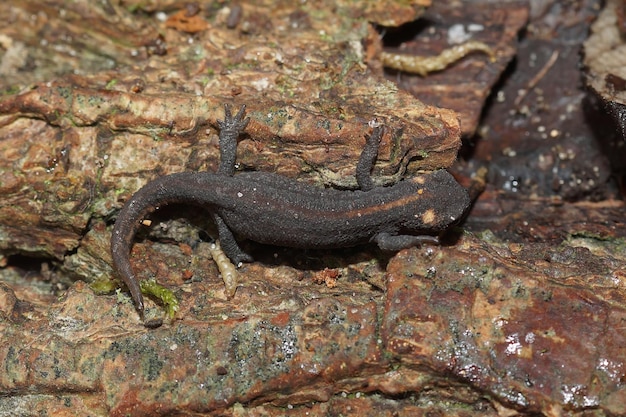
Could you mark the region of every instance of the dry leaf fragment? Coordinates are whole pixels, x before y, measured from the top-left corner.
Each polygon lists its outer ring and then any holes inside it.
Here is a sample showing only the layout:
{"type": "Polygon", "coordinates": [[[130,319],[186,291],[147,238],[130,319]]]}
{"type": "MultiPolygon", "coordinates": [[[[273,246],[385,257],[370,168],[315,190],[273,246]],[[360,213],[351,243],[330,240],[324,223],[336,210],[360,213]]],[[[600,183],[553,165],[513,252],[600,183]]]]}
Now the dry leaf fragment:
{"type": "Polygon", "coordinates": [[[168,18],[165,23],[166,27],[189,33],[196,33],[208,29],[208,22],[198,14],[199,10],[195,10],[195,12],[190,13],[189,8],[184,8],[169,17],[168,18]]]}

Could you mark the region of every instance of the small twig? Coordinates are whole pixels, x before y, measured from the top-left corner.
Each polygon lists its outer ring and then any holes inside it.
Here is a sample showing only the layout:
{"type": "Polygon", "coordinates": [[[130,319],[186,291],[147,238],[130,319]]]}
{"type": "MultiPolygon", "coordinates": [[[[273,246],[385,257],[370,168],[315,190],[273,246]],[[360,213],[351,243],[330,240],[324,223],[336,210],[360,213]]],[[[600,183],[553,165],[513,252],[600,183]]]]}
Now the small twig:
{"type": "Polygon", "coordinates": [[[559,55],[559,51],[553,51],[552,55],[538,73],[528,82],[526,87],[519,96],[518,95],[514,103],[517,108],[528,94],[530,90],[532,90],[547,73],[550,69],[556,62],[559,55]]]}
{"type": "Polygon", "coordinates": [[[485,190],[487,181],[488,169],[486,166],[481,166],[476,172],[472,179],[468,192],[472,204],[477,200],[480,195],[485,190]]]}

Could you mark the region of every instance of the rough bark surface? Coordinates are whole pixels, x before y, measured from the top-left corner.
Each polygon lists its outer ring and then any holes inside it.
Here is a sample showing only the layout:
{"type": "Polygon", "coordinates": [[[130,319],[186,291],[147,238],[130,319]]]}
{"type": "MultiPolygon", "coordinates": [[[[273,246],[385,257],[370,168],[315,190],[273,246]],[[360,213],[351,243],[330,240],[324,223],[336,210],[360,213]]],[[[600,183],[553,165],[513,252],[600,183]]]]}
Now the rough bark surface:
{"type": "MultiPolygon", "coordinates": [[[[453,2],[428,0],[367,2],[151,2],[9,1],[0,2],[0,274],[0,415],[75,415],[452,416],[605,416],[626,414],[626,229],[620,178],[624,167],[622,132],[582,87],[578,51],[600,6],[594,1],[556,2],[453,2]],[[139,318],[126,291],[96,292],[112,282],[108,241],[115,213],[133,192],[156,176],[187,170],[215,170],[218,162],[217,125],[225,103],[246,104],[252,120],[237,150],[241,169],[270,171],[323,186],[355,188],[354,169],[371,120],[388,125],[374,174],[379,184],[388,184],[419,171],[449,166],[466,185],[478,166],[490,165],[487,188],[462,226],[452,231],[441,246],[423,246],[388,255],[368,246],[337,251],[303,251],[242,243],[256,261],[240,268],[241,286],[230,300],[203,236],[214,228],[205,212],[179,205],[160,210],[137,238],[131,260],[141,279],[155,278],[181,301],[176,318],[151,329],[139,318]],[[376,56],[381,50],[432,56],[454,43],[460,26],[465,34],[494,48],[495,60],[474,53],[426,78],[384,70],[376,56]],[[463,132],[468,139],[454,165],[463,132]]],[[[609,2],[600,19],[624,26],[619,2],[609,2]]],[[[586,53],[590,78],[604,76],[603,60],[586,53]]],[[[146,316],[159,324],[163,308],[148,298],[146,316]]],[[[620,80],[609,76],[614,93],[620,80]]]]}

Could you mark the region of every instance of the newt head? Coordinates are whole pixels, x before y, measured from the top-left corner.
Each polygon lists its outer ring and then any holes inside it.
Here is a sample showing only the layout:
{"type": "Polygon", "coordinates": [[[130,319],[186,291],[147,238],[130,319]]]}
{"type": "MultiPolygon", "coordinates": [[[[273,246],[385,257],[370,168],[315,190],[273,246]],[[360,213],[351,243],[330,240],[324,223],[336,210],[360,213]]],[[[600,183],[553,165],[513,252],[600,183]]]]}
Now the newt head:
{"type": "Polygon", "coordinates": [[[461,220],[470,205],[470,200],[467,190],[458,183],[451,174],[442,169],[430,173],[422,174],[408,180],[416,188],[414,196],[407,208],[411,213],[405,219],[402,226],[413,233],[427,231],[433,232],[442,231],[452,226],[461,220]]]}

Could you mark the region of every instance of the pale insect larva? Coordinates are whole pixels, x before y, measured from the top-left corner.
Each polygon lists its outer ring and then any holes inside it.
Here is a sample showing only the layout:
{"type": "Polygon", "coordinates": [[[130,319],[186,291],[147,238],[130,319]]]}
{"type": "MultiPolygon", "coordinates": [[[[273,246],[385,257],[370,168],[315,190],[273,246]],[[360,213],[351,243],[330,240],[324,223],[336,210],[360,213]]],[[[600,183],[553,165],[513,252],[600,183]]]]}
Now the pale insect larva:
{"type": "Polygon", "coordinates": [[[414,73],[425,77],[428,73],[442,70],[467,55],[473,52],[482,52],[488,55],[493,63],[496,59],[494,51],[485,43],[477,41],[469,41],[446,49],[436,56],[420,56],[382,52],[380,58],[384,66],[388,68],[410,73],[414,73]]]}
{"type": "Polygon", "coordinates": [[[225,286],[225,293],[228,298],[232,298],[234,295],[239,282],[239,274],[236,267],[222,250],[218,241],[210,245],[209,248],[210,253],[216,264],[224,282],[225,286]]]}

